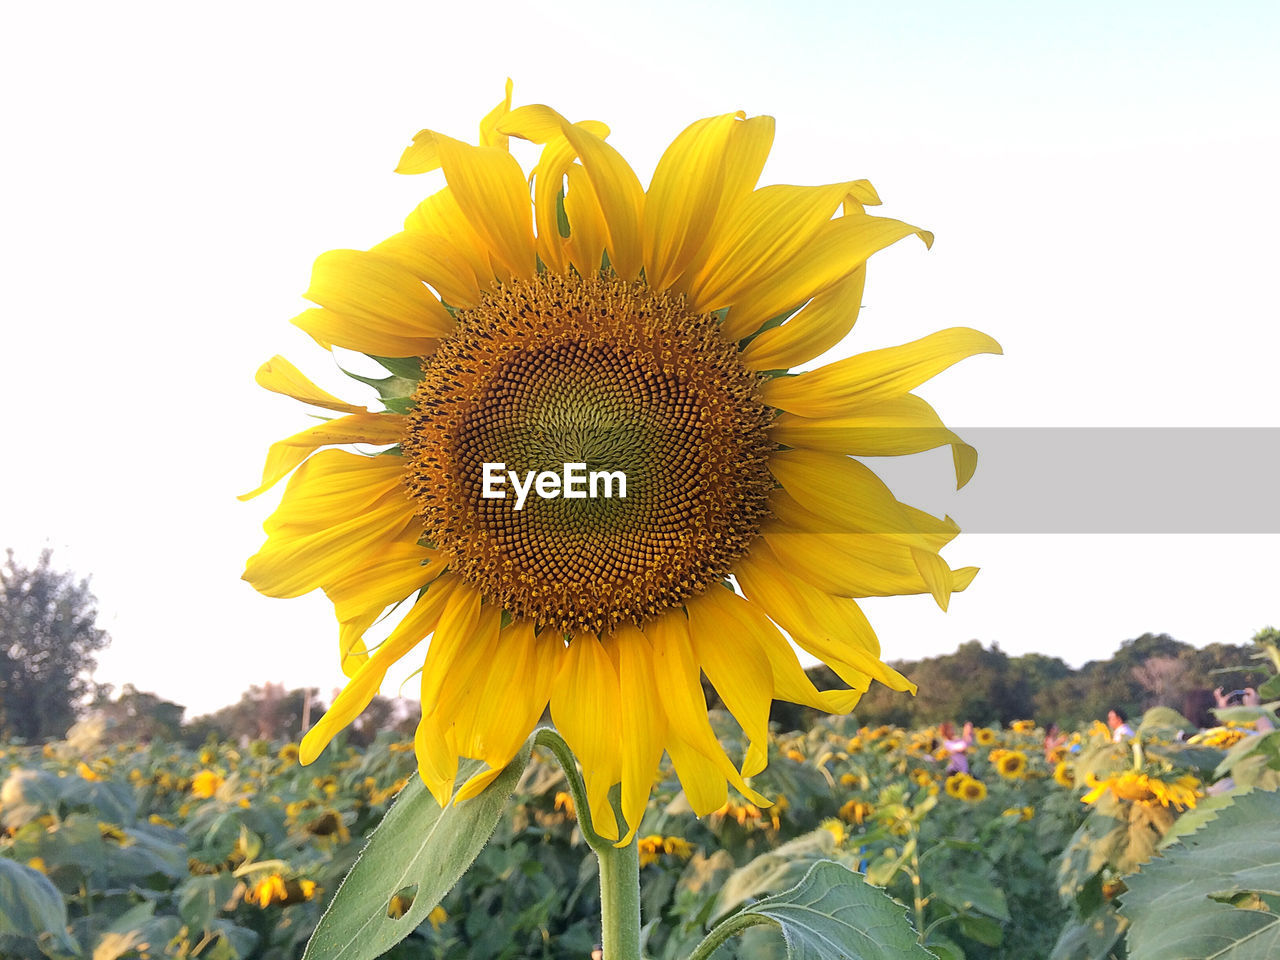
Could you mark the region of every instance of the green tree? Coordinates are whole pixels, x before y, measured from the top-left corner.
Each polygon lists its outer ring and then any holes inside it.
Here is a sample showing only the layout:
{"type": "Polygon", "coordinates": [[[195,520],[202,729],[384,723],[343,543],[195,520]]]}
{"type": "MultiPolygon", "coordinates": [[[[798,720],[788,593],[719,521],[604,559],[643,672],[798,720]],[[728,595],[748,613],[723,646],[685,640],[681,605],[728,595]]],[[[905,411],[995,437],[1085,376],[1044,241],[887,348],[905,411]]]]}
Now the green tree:
{"type": "Polygon", "coordinates": [[[139,691],[131,684],[125,683],[117,700],[98,699],[92,707],[102,715],[107,724],[105,740],[110,743],[121,743],[152,740],[175,741],[182,736],[182,722],[186,707],[163,699],[152,693],[139,691]]]}
{"type": "Polygon", "coordinates": [[[97,604],[86,579],[77,581],[72,574],[51,568],[51,551],[45,549],[34,567],[19,565],[10,549],[0,567],[0,735],[31,741],[62,736],[72,724],[85,697],[96,691],[90,675],[96,666],[94,654],[109,644],[108,633],[96,626],[97,604]]]}

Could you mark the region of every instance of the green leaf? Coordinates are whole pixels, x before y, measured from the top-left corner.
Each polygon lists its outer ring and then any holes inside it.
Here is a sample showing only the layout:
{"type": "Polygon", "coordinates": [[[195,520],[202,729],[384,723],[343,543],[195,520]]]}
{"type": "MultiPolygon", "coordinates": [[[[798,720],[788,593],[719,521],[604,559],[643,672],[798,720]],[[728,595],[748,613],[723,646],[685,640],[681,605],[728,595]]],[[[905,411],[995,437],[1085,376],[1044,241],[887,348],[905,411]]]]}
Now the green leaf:
{"type": "MultiPolygon", "coordinates": [[[[1239,907],[1223,901],[1249,893],[1280,896],[1280,794],[1256,790],[1236,798],[1234,803],[1220,810],[1217,818],[1126,880],[1128,887],[1120,913],[1132,922],[1127,937],[1130,960],[1167,960],[1174,957],[1211,958],[1215,960],[1268,960],[1280,955],[1280,915],[1269,909],[1239,907]]],[[[1261,904],[1257,897],[1244,899],[1261,904]]]]}
{"type": "Polygon", "coordinates": [[[999,946],[1003,940],[1003,927],[1001,923],[987,917],[971,916],[960,916],[958,923],[959,929],[966,936],[984,945],[992,947],[999,946]]]}
{"type": "Polygon", "coordinates": [[[788,960],[933,960],[932,956],[919,942],[903,906],[880,889],[866,883],[865,878],[832,861],[817,862],[794,888],[756,903],[725,920],[695,952],[694,957],[710,956],[703,948],[719,946],[729,934],[753,923],[766,922],[779,926],[786,944],[788,960]]]}
{"type": "Polygon", "coordinates": [[[1113,956],[1112,949],[1127,927],[1127,920],[1116,913],[1114,908],[1108,905],[1093,914],[1068,924],[1061,933],[1048,960],[1108,960],[1113,956]]]}
{"type": "Polygon", "coordinates": [[[236,884],[235,878],[228,873],[193,877],[179,888],[178,910],[183,921],[195,931],[210,931],[223,905],[230,899],[236,884]]]}
{"type": "Polygon", "coordinates": [[[1280,673],[1271,677],[1256,689],[1260,698],[1265,701],[1269,700],[1280,699],[1280,673]]]}
{"type": "Polygon", "coordinates": [[[939,898],[962,913],[979,913],[998,920],[1010,921],[1011,917],[1004,892],[984,873],[976,871],[945,872],[936,877],[930,875],[926,876],[930,888],[939,898]]]}
{"type": "Polygon", "coordinates": [[[800,881],[816,862],[834,859],[835,838],[831,832],[822,828],[817,829],[788,842],[773,850],[760,855],[732,873],[723,883],[710,916],[713,922],[731,912],[748,899],[790,888],[800,881]]]}
{"type": "MultiPolygon", "coordinates": [[[[419,777],[413,777],[395,801],[336,894],[306,948],[303,960],[373,960],[407,936],[423,921],[480,853],[495,829],[504,808],[531,755],[531,740],[483,793],[467,801],[441,810],[419,777]],[[387,915],[390,899],[399,891],[417,886],[412,901],[397,920],[387,915]]],[[[485,766],[479,761],[465,760],[459,765],[458,782],[462,783],[485,766]]]]}
{"type": "Polygon", "coordinates": [[[36,938],[47,934],[66,951],[77,955],[81,953],[80,947],[68,933],[66,905],[61,895],[48,878],[41,872],[6,858],[0,858],[0,933],[36,938]]]}

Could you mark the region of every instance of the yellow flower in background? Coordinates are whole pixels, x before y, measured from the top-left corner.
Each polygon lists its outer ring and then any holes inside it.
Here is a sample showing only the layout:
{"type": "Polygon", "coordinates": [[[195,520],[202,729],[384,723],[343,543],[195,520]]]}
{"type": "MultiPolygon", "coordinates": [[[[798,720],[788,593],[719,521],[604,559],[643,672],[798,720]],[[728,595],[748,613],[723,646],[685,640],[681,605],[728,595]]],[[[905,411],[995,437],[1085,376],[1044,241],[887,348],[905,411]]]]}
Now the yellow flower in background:
{"type": "Polygon", "coordinates": [[[693,849],[692,845],[683,838],[675,836],[667,836],[663,842],[663,847],[664,853],[676,857],[681,860],[687,860],[692,857],[693,849]]]}
{"type": "Polygon", "coordinates": [[[87,764],[81,760],[77,765],[77,772],[80,777],[89,781],[101,781],[103,778],[87,764]]]}
{"type": "Polygon", "coordinates": [[[284,878],[278,874],[270,874],[253,885],[245,894],[244,898],[247,903],[255,904],[264,909],[274,903],[283,903],[289,898],[284,878]]]}
{"type": "Polygon", "coordinates": [[[449,918],[446,911],[441,905],[436,905],[430,912],[427,918],[432,927],[433,931],[438,931],[443,924],[449,918]]]}
{"type": "Polygon", "coordinates": [[[996,770],[1003,777],[1007,779],[1019,779],[1026,773],[1028,760],[1026,755],[1020,751],[1005,751],[995,761],[996,770]]]}
{"type": "Polygon", "coordinates": [[[841,806],[838,812],[839,817],[848,822],[862,825],[874,812],[874,808],[866,802],[857,800],[850,800],[841,806]]]}
{"type": "Polygon", "coordinates": [[[828,831],[832,836],[837,847],[841,846],[845,841],[848,836],[843,823],[839,820],[834,818],[827,818],[820,823],[820,828],[828,831]]]}
{"type": "Polygon", "coordinates": [[[1028,733],[1034,731],[1036,726],[1034,720],[1024,720],[1013,721],[1010,725],[1010,730],[1015,733],[1028,733]]]}
{"type": "Polygon", "coordinates": [[[663,849],[663,837],[659,834],[642,837],[637,840],[640,868],[658,862],[663,849]]]}
{"type": "Polygon", "coordinates": [[[1150,806],[1174,807],[1179,810],[1194,808],[1198,800],[1204,796],[1197,779],[1187,774],[1172,781],[1167,781],[1131,770],[1100,780],[1091,774],[1086,774],[1086,783],[1091,789],[1080,800],[1087,804],[1095,804],[1108,792],[1118,800],[1150,806]]]}
{"type": "Polygon", "coordinates": [[[1075,779],[1072,766],[1064,761],[1061,761],[1056,764],[1053,775],[1054,782],[1067,789],[1072,789],[1075,784],[1075,779]]]}
{"type": "Polygon", "coordinates": [[[319,257],[307,295],[317,306],[294,319],[317,343],[378,357],[391,375],[376,384],[386,410],[372,411],[325,393],[279,356],[259,369],[259,384],[337,415],[273,445],[256,495],[293,473],[244,577],[267,596],[294,597],[322,588],[336,606],[341,664],[351,681],[299,748],[306,764],[371,701],[391,665],[431,638],[420,660],[423,715],[415,740],[419,772],[442,805],[454,794],[459,757],[478,757],[490,768],[461,786],[459,801],[480,792],[515,755],[546,706],[581,764],[597,832],[618,839],[607,795],[621,785],[624,842],[634,837],[664,750],[699,816],[724,807],[729,783],[756,806],[768,802],[745,782],[767,765],[768,714],[773,698],[846,713],[874,678],[898,691],[915,688],[880,659],[880,645],[856,601],[867,596],[929,593],[941,607],[972,581],[976,568],[951,569],[938,555],[959,528],[901,503],[856,456],[900,455],[950,445],[960,485],[972,475],[977,457],[912,390],[959,359],[1000,349],[983,334],[962,327],[782,377],[842,341],[857,318],[869,256],[922,229],[865,213],[879,198],[862,179],[812,187],[755,185],[773,141],[773,119],[731,113],[696,121],[670,144],[646,191],[597,121],[571,123],[545,105],[512,108],[508,96],[482,120],[478,147],[427,129],[401,157],[400,173],[442,172],[446,186],[423,201],[399,233],[368,251],[338,250],[319,257]],[[707,675],[746,735],[745,755],[729,759],[709,724],[699,675],[707,675]],[[782,630],[849,687],[819,691],[806,675],[782,630]],[[388,639],[369,651],[363,636],[387,608],[414,598],[388,639]],[[530,177],[507,150],[511,136],[543,146],[530,177]],[[607,496],[573,489],[572,463],[600,476],[607,496]],[[351,442],[389,448],[376,457],[328,447],[351,442]]]}
{"type": "Polygon", "coordinates": [[[987,798],[987,786],[967,773],[958,772],[948,777],[944,786],[945,792],[949,796],[969,802],[975,803],[987,798]]]}
{"type": "Polygon", "coordinates": [[[567,817],[576,819],[576,812],[573,799],[570,793],[561,791],[556,793],[554,799],[554,809],[563,812],[567,817]]]}
{"type": "Polygon", "coordinates": [[[213,770],[204,769],[197,773],[191,782],[191,794],[198,798],[211,798],[224,782],[223,778],[213,770]]]}
{"type": "Polygon", "coordinates": [[[974,733],[974,742],[979,746],[989,746],[995,743],[997,738],[996,732],[988,728],[978,728],[974,733]]]}

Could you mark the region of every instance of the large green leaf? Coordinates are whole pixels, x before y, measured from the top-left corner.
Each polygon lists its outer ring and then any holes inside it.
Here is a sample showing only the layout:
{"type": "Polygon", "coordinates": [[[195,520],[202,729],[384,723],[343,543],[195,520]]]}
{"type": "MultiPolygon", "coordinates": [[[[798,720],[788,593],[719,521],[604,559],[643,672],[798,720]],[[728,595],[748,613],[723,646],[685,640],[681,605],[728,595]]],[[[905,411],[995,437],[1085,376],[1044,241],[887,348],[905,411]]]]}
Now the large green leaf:
{"type": "Polygon", "coordinates": [[[1234,803],[1219,810],[1217,818],[1166,851],[1165,856],[1144,867],[1140,873],[1126,880],[1129,889],[1123,898],[1121,914],[1131,921],[1128,938],[1130,960],[1168,960],[1179,957],[1206,958],[1210,960],[1271,960],[1280,955],[1280,823],[1280,793],[1254,791],[1236,798],[1234,803]]]}
{"type": "Polygon", "coordinates": [[[834,859],[835,837],[829,830],[818,828],[780,846],[774,850],[759,855],[725,879],[710,916],[713,922],[729,913],[749,899],[791,888],[801,881],[815,862],[834,859]]]}
{"type": "MultiPolygon", "coordinates": [[[[307,946],[303,960],[374,960],[412,932],[453,886],[487,843],[519,778],[529,760],[532,740],[480,796],[442,810],[418,777],[414,776],[397,798],[334,897],[307,946]],[[392,896],[416,885],[410,905],[399,897],[395,918],[388,915],[392,896]]],[[[458,779],[460,784],[484,767],[478,760],[461,762],[458,779]]]]}
{"type": "MultiPolygon", "coordinates": [[[[794,888],[760,901],[729,917],[717,930],[736,930],[755,922],[771,922],[781,928],[789,960],[933,960],[932,956],[919,942],[903,906],[880,889],[867,884],[864,877],[836,863],[827,860],[814,865],[794,888]]],[[[694,956],[710,955],[704,948],[724,941],[715,929],[694,956]]]]}
{"type": "Polygon", "coordinates": [[[60,893],[43,873],[6,858],[0,858],[0,932],[38,939],[46,935],[68,952],[79,955],[81,951],[74,939],[68,934],[66,905],[60,893]]]}

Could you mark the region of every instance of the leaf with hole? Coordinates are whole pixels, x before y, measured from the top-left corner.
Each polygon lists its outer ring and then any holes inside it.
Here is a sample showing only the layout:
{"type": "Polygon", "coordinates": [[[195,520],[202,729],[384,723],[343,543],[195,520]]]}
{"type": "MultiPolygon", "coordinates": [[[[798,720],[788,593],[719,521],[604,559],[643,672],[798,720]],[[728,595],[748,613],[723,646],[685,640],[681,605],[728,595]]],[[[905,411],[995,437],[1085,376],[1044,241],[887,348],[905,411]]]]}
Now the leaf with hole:
{"type": "MultiPolygon", "coordinates": [[[[504,808],[530,757],[531,739],[506,769],[478,796],[442,810],[416,775],[397,798],[334,897],[305,950],[304,960],[374,960],[412,932],[428,915],[472,863],[492,835],[504,808]]],[[[465,760],[459,765],[458,782],[462,783],[485,767],[480,761],[465,760]]]]}

